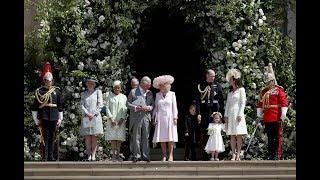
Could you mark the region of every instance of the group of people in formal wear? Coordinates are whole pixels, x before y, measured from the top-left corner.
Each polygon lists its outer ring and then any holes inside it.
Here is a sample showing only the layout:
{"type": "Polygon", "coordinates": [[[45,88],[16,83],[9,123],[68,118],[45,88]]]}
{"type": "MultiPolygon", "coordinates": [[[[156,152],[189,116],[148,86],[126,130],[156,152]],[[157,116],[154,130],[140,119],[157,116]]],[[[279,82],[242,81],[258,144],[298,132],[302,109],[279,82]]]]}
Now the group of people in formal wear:
{"type": "MultiPolygon", "coordinates": [[[[83,115],[80,128],[80,135],[84,137],[87,155],[86,159],[90,161],[96,161],[97,139],[102,135],[111,145],[110,153],[113,161],[123,161],[120,150],[122,143],[129,137],[130,160],[134,162],[141,161],[150,162],[150,152],[149,137],[154,145],[160,143],[162,154],[161,161],[174,161],[173,153],[175,144],[178,140],[178,104],[175,92],[171,91],[171,85],[175,79],[170,75],[162,75],[152,80],[147,76],[142,77],[140,81],[134,77],[131,81],[131,89],[128,95],[123,94],[122,81],[114,80],[111,91],[104,93],[98,89],[99,83],[95,77],[89,76],[84,81],[86,89],[81,95],[80,107],[83,115]],[[159,90],[154,97],[151,86],[159,90]],[[150,134],[150,126],[154,124],[154,133],[150,134]],[[101,116],[101,112],[105,107],[105,116],[101,116]],[[125,130],[128,123],[128,131],[125,130]]],[[[241,83],[241,72],[237,69],[230,69],[225,76],[230,85],[225,102],[223,88],[215,80],[215,72],[210,68],[206,73],[206,80],[197,85],[198,93],[193,103],[188,107],[189,111],[185,117],[179,121],[184,121],[185,153],[185,160],[211,160],[215,161],[219,160],[219,153],[226,151],[221,132],[223,131],[230,137],[232,160],[240,160],[240,154],[243,142],[243,136],[248,134],[244,110],[246,103],[246,92],[241,83]],[[198,159],[196,150],[197,142],[200,142],[201,155],[198,159]]],[[[63,119],[63,102],[59,88],[53,85],[53,78],[50,63],[46,62],[42,72],[43,85],[35,91],[35,102],[32,107],[32,116],[40,131],[44,148],[43,159],[47,161],[53,161],[54,142],[55,134],[63,119]]],[[[282,121],[286,116],[288,104],[284,88],[276,84],[276,79],[270,63],[264,78],[266,85],[261,91],[257,105],[257,116],[263,120],[268,138],[268,159],[273,160],[281,158],[282,148],[282,121]]]]}

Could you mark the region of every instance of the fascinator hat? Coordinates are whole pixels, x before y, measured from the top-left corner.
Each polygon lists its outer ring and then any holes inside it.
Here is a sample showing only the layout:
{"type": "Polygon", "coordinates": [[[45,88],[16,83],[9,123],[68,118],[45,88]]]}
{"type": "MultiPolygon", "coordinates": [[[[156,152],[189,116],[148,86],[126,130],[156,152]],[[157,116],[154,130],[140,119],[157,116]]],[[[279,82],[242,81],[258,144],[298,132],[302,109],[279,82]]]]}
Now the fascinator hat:
{"type": "Polygon", "coordinates": [[[226,80],[229,82],[232,76],[234,79],[240,79],[241,77],[241,72],[237,69],[230,69],[227,74],[226,76],[226,80]]]}

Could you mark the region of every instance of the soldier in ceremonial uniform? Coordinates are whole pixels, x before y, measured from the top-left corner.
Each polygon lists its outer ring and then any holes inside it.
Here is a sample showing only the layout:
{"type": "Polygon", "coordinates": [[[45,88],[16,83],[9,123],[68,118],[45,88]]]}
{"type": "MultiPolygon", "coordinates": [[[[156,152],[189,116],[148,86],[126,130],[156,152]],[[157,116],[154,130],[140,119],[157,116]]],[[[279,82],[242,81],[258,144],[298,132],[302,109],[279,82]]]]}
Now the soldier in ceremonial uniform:
{"type": "Polygon", "coordinates": [[[58,87],[52,85],[53,77],[50,64],[49,62],[46,62],[43,69],[42,74],[42,78],[44,85],[39,88],[35,90],[35,99],[34,103],[32,107],[32,116],[35,123],[40,129],[41,133],[44,143],[44,157],[41,158],[46,161],[55,161],[55,158],[53,157],[54,143],[56,131],[57,127],[59,127],[63,119],[62,102],[61,94],[58,87]]]}
{"type": "Polygon", "coordinates": [[[207,128],[210,122],[210,117],[213,112],[219,112],[224,115],[224,105],[223,90],[220,84],[219,84],[214,81],[215,77],[215,73],[213,70],[209,69],[206,74],[206,81],[202,82],[203,83],[198,84],[197,89],[199,93],[198,94],[196,99],[196,103],[197,117],[199,122],[200,120],[200,144],[202,160],[206,161],[210,159],[209,155],[204,151],[206,144],[207,141],[209,137],[207,134],[207,128]]]}
{"type": "Polygon", "coordinates": [[[263,119],[263,121],[268,138],[268,160],[280,160],[282,153],[282,144],[283,124],[282,120],[286,119],[286,115],[288,107],[288,103],[285,91],[283,87],[277,85],[276,80],[271,63],[268,64],[268,70],[265,75],[265,79],[266,85],[261,91],[257,105],[257,116],[263,119]]]}

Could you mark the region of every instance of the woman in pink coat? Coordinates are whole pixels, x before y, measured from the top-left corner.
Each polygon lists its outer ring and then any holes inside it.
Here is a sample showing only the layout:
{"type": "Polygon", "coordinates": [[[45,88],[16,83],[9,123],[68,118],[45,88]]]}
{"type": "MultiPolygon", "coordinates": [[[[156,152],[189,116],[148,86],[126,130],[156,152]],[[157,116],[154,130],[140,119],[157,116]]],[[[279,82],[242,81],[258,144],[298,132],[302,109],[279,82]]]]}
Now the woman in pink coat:
{"type": "Polygon", "coordinates": [[[177,106],[176,97],[174,92],[170,91],[172,82],[173,84],[174,78],[169,75],[164,75],[158,77],[154,79],[153,84],[154,87],[161,90],[156,95],[155,103],[155,107],[153,112],[153,116],[155,120],[155,129],[153,139],[153,143],[157,143],[160,142],[162,151],[163,157],[162,161],[166,161],[167,157],[167,144],[168,142],[169,156],[168,161],[173,161],[173,150],[174,142],[178,142],[177,124],[178,114],[177,106]]]}

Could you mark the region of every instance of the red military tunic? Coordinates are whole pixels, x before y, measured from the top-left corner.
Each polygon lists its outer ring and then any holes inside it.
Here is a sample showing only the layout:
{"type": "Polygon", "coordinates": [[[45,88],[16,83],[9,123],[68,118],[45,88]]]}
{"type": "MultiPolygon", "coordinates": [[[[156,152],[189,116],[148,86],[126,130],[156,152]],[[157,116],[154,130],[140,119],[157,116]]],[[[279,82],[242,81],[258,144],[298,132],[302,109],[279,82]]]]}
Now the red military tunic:
{"type": "Polygon", "coordinates": [[[281,107],[288,107],[288,102],[286,96],[286,94],[283,87],[276,85],[275,86],[271,88],[272,89],[266,88],[262,89],[257,106],[257,108],[262,108],[263,114],[263,119],[264,123],[275,122],[279,122],[278,126],[277,127],[277,140],[276,155],[278,159],[280,159],[282,155],[282,142],[283,130],[283,126],[280,116],[281,118],[281,107]]]}
{"type": "Polygon", "coordinates": [[[260,94],[259,100],[257,106],[257,108],[262,108],[263,112],[263,118],[264,122],[271,122],[280,121],[281,113],[281,107],[288,107],[288,103],[284,89],[280,86],[276,85],[274,87],[270,89],[266,88],[263,89],[260,94]]]}

